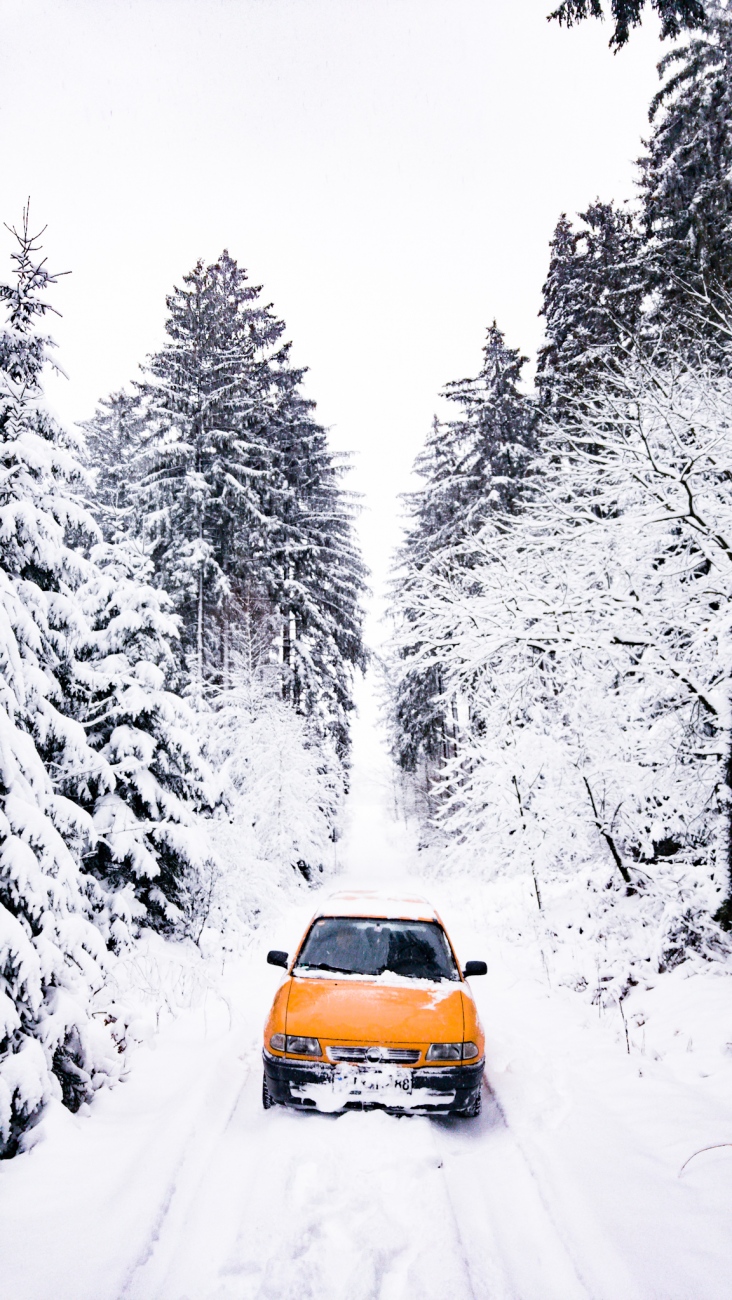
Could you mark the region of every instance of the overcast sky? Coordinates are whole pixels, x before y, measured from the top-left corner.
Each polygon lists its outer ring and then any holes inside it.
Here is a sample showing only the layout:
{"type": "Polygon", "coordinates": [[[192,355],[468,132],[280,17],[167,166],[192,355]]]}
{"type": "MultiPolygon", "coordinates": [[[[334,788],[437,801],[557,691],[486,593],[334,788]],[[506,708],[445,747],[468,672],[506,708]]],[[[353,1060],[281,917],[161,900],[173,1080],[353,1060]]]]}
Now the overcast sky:
{"type": "Polygon", "coordinates": [[[651,19],[618,56],[608,51],[609,28],[593,22],[568,32],[544,20],[555,0],[0,0],[0,216],[15,222],[29,194],[34,222],[48,223],[46,246],[51,268],[74,272],[57,289],[55,331],[68,381],[53,388],[53,401],[65,420],[84,418],[99,398],[134,377],[138,363],[163,340],[164,296],[200,256],[212,261],[225,246],[249,271],[286,321],[296,361],[310,366],[308,386],[335,445],[357,453],[352,485],[365,494],[362,543],[378,585],[398,537],[397,494],[408,486],[410,466],[427,432],[441,385],[477,370],[486,325],[495,317],[512,344],[533,355],[542,335],[537,314],[552,230],[560,211],[576,212],[597,197],[629,198],[661,49],[651,19]]]}

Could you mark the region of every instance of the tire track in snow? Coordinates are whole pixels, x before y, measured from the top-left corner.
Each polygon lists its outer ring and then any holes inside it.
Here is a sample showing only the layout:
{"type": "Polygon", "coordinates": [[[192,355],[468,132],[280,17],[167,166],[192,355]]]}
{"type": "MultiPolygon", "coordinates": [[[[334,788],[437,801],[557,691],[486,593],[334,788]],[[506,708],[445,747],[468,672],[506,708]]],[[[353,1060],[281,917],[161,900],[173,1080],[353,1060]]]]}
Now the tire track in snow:
{"type": "Polygon", "coordinates": [[[495,1094],[486,1086],[482,1116],[468,1124],[454,1119],[434,1120],[435,1145],[441,1156],[448,1193],[459,1228],[475,1300],[592,1300],[588,1290],[542,1194],[541,1189],[495,1094]]]}
{"type": "Polygon", "coordinates": [[[230,1141],[215,1154],[206,1179],[183,1227],[178,1254],[160,1291],[144,1293],[177,1300],[343,1300],[399,1300],[419,1294],[421,1300],[441,1300],[445,1295],[474,1300],[453,1215],[433,1145],[429,1121],[417,1118],[400,1120],[379,1112],[353,1113],[338,1117],[280,1111],[260,1112],[253,1078],[234,1120],[230,1141]]]}
{"type": "Polygon", "coordinates": [[[146,1245],[130,1268],[119,1295],[119,1300],[150,1300],[154,1283],[150,1274],[155,1272],[162,1246],[170,1232],[170,1220],[181,1217],[196,1194],[198,1187],[205,1176],[211,1149],[220,1143],[235,1115],[251,1073],[253,1053],[242,1063],[241,1053],[227,1048],[220,1056],[232,1058],[226,1064],[233,1067],[234,1079],[230,1082],[223,1099],[212,1107],[212,1097],[221,1087],[217,1065],[213,1067],[213,1088],[209,1077],[203,1096],[190,1117],[181,1146],[180,1155],[170,1175],[166,1189],[153,1222],[146,1245]]]}
{"type": "Polygon", "coordinates": [[[128,1273],[118,1300],[340,1300],[347,1293],[350,1300],[441,1300],[446,1293],[454,1300],[589,1300],[543,1194],[496,1097],[488,1092],[483,1116],[473,1121],[389,1116],[379,1111],[332,1116],[260,1108],[259,1042],[253,1038],[256,998],[240,1030],[226,1039],[201,1085],[147,1241],[128,1273]],[[242,1060],[242,1041],[252,1044],[242,1060]]]}
{"type": "MultiPolygon", "coordinates": [[[[344,1293],[352,1300],[436,1300],[448,1293],[452,1300],[589,1300],[496,1099],[491,1096],[482,1118],[470,1122],[354,1112],[340,1117],[261,1110],[254,1051],[246,1061],[247,1074],[226,1111],[180,1159],[144,1253],[134,1265],[122,1294],[126,1300],[342,1300],[344,1293]]],[[[200,1100],[204,1108],[211,1103],[207,1092],[200,1100]]]]}

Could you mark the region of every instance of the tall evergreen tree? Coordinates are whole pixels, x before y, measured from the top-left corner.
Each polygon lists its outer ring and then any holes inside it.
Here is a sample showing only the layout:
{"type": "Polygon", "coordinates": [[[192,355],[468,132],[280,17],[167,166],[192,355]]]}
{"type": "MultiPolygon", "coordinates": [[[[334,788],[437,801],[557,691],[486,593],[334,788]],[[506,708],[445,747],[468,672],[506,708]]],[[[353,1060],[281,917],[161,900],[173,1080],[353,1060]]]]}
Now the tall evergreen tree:
{"type": "Polygon", "coordinates": [[[651,107],[652,134],[640,163],[644,226],[648,245],[646,256],[650,284],[656,295],[656,325],[672,338],[698,332],[698,316],[711,316],[707,333],[714,340],[713,312],[700,311],[700,300],[732,294],[732,14],[726,4],[711,3],[703,30],[679,47],[672,49],[659,64],[659,74],[666,78],[651,107]]]}
{"type": "Polygon", "coordinates": [[[639,327],[643,300],[646,289],[641,237],[629,212],[598,200],[580,215],[581,227],[574,227],[564,214],[559,219],[551,244],[549,271],[544,285],[541,313],[545,319],[545,341],[538,354],[537,383],[542,409],[558,420],[568,403],[601,380],[607,367],[622,364],[630,343],[639,327]]]}
{"type": "Polygon", "coordinates": [[[100,983],[105,945],[91,918],[102,903],[92,881],[80,872],[81,855],[94,840],[92,822],[76,802],[59,793],[67,779],[98,764],[80,725],[65,715],[62,682],[73,675],[73,645],[80,632],[80,618],[73,594],[85,569],[82,559],[67,547],[66,534],[93,532],[93,523],[77,503],[74,490],[81,476],[73,444],[44,409],[41,383],[51,341],[38,325],[50,309],[44,295],[54,279],[39,256],[38,241],[29,230],[27,209],[17,239],[14,282],[0,287],[9,320],[0,333],[0,819],[0,1155],[13,1153],[24,1130],[50,1096],[60,1097],[72,1110],[89,1098],[104,1074],[114,1072],[112,1044],[90,1017],[91,988],[100,983]]]}
{"type": "Polygon", "coordinates": [[[270,655],[280,657],[284,695],[346,754],[353,671],[364,664],[361,624],[365,573],[353,536],[354,501],[341,487],[344,467],[329,451],[326,431],[315,420],[314,404],[301,393],[304,371],[289,362],[290,345],[282,342],[284,326],[227,252],[212,266],[200,262],[168,300],[168,344],[149,361],[149,377],[134,399],[118,394],[101,407],[87,427],[98,480],[98,512],[108,537],[134,531],[154,561],[155,582],[170,593],[181,621],[183,658],[199,692],[225,689],[237,679],[237,663],[252,644],[252,619],[258,619],[270,638],[270,655]],[[126,467],[116,478],[114,465],[126,467]]]}
{"type": "Polygon", "coordinates": [[[152,551],[158,583],[171,593],[182,620],[183,647],[198,687],[225,677],[233,609],[242,586],[260,569],[268,553],[274,497],[281,491],[268,434],[283,383],[287,351],[280,341],[285,327],[259,299],[260,289],[248,283],[246,274],[226,252],[213,266],[198,264],[168,298],[167,345],[149,361],[150,380],[144,390],[148,406],[147,463],[141,502],[141,525],[152,551]]]}

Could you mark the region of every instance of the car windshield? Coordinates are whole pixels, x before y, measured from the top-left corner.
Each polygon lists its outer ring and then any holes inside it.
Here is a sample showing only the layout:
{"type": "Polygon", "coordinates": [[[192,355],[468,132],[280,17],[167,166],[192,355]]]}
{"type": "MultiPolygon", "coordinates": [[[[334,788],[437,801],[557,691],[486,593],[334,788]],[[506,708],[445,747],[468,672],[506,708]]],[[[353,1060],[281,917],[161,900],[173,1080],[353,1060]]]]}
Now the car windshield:
{"type": "Polygon", "coordinates": [[[365,918],[342,918],[324,917],[315,921],[302,946],[294,970],[305,968],[345,974],[377,976],[389,972],[405,977],[435,981],[459,979],[459,973],[445,934],[440,925],[434,922],[365,918]]]}

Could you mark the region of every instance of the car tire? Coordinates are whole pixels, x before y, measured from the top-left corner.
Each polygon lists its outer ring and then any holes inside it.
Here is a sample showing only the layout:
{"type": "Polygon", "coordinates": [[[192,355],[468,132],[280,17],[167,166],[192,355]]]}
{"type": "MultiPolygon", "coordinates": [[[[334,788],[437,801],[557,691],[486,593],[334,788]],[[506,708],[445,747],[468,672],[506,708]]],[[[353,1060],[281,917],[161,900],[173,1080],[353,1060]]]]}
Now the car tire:
{"type": "Polygon", "coordinates": [[[480,1115],[482,1107],[482,1091],[478,1089],[467,1106],[455,1112],[460,1118],[476,1118],[480,1115]]]}
{"type": "Polygon", "coordinates": [[[265,1110],[267,1110],[273,1107],[277,1104],[271,1094],[268,1087],[267,1082],[266,1075],[263,1075],[262,1086],[262,1105],[265,1110]]]}

